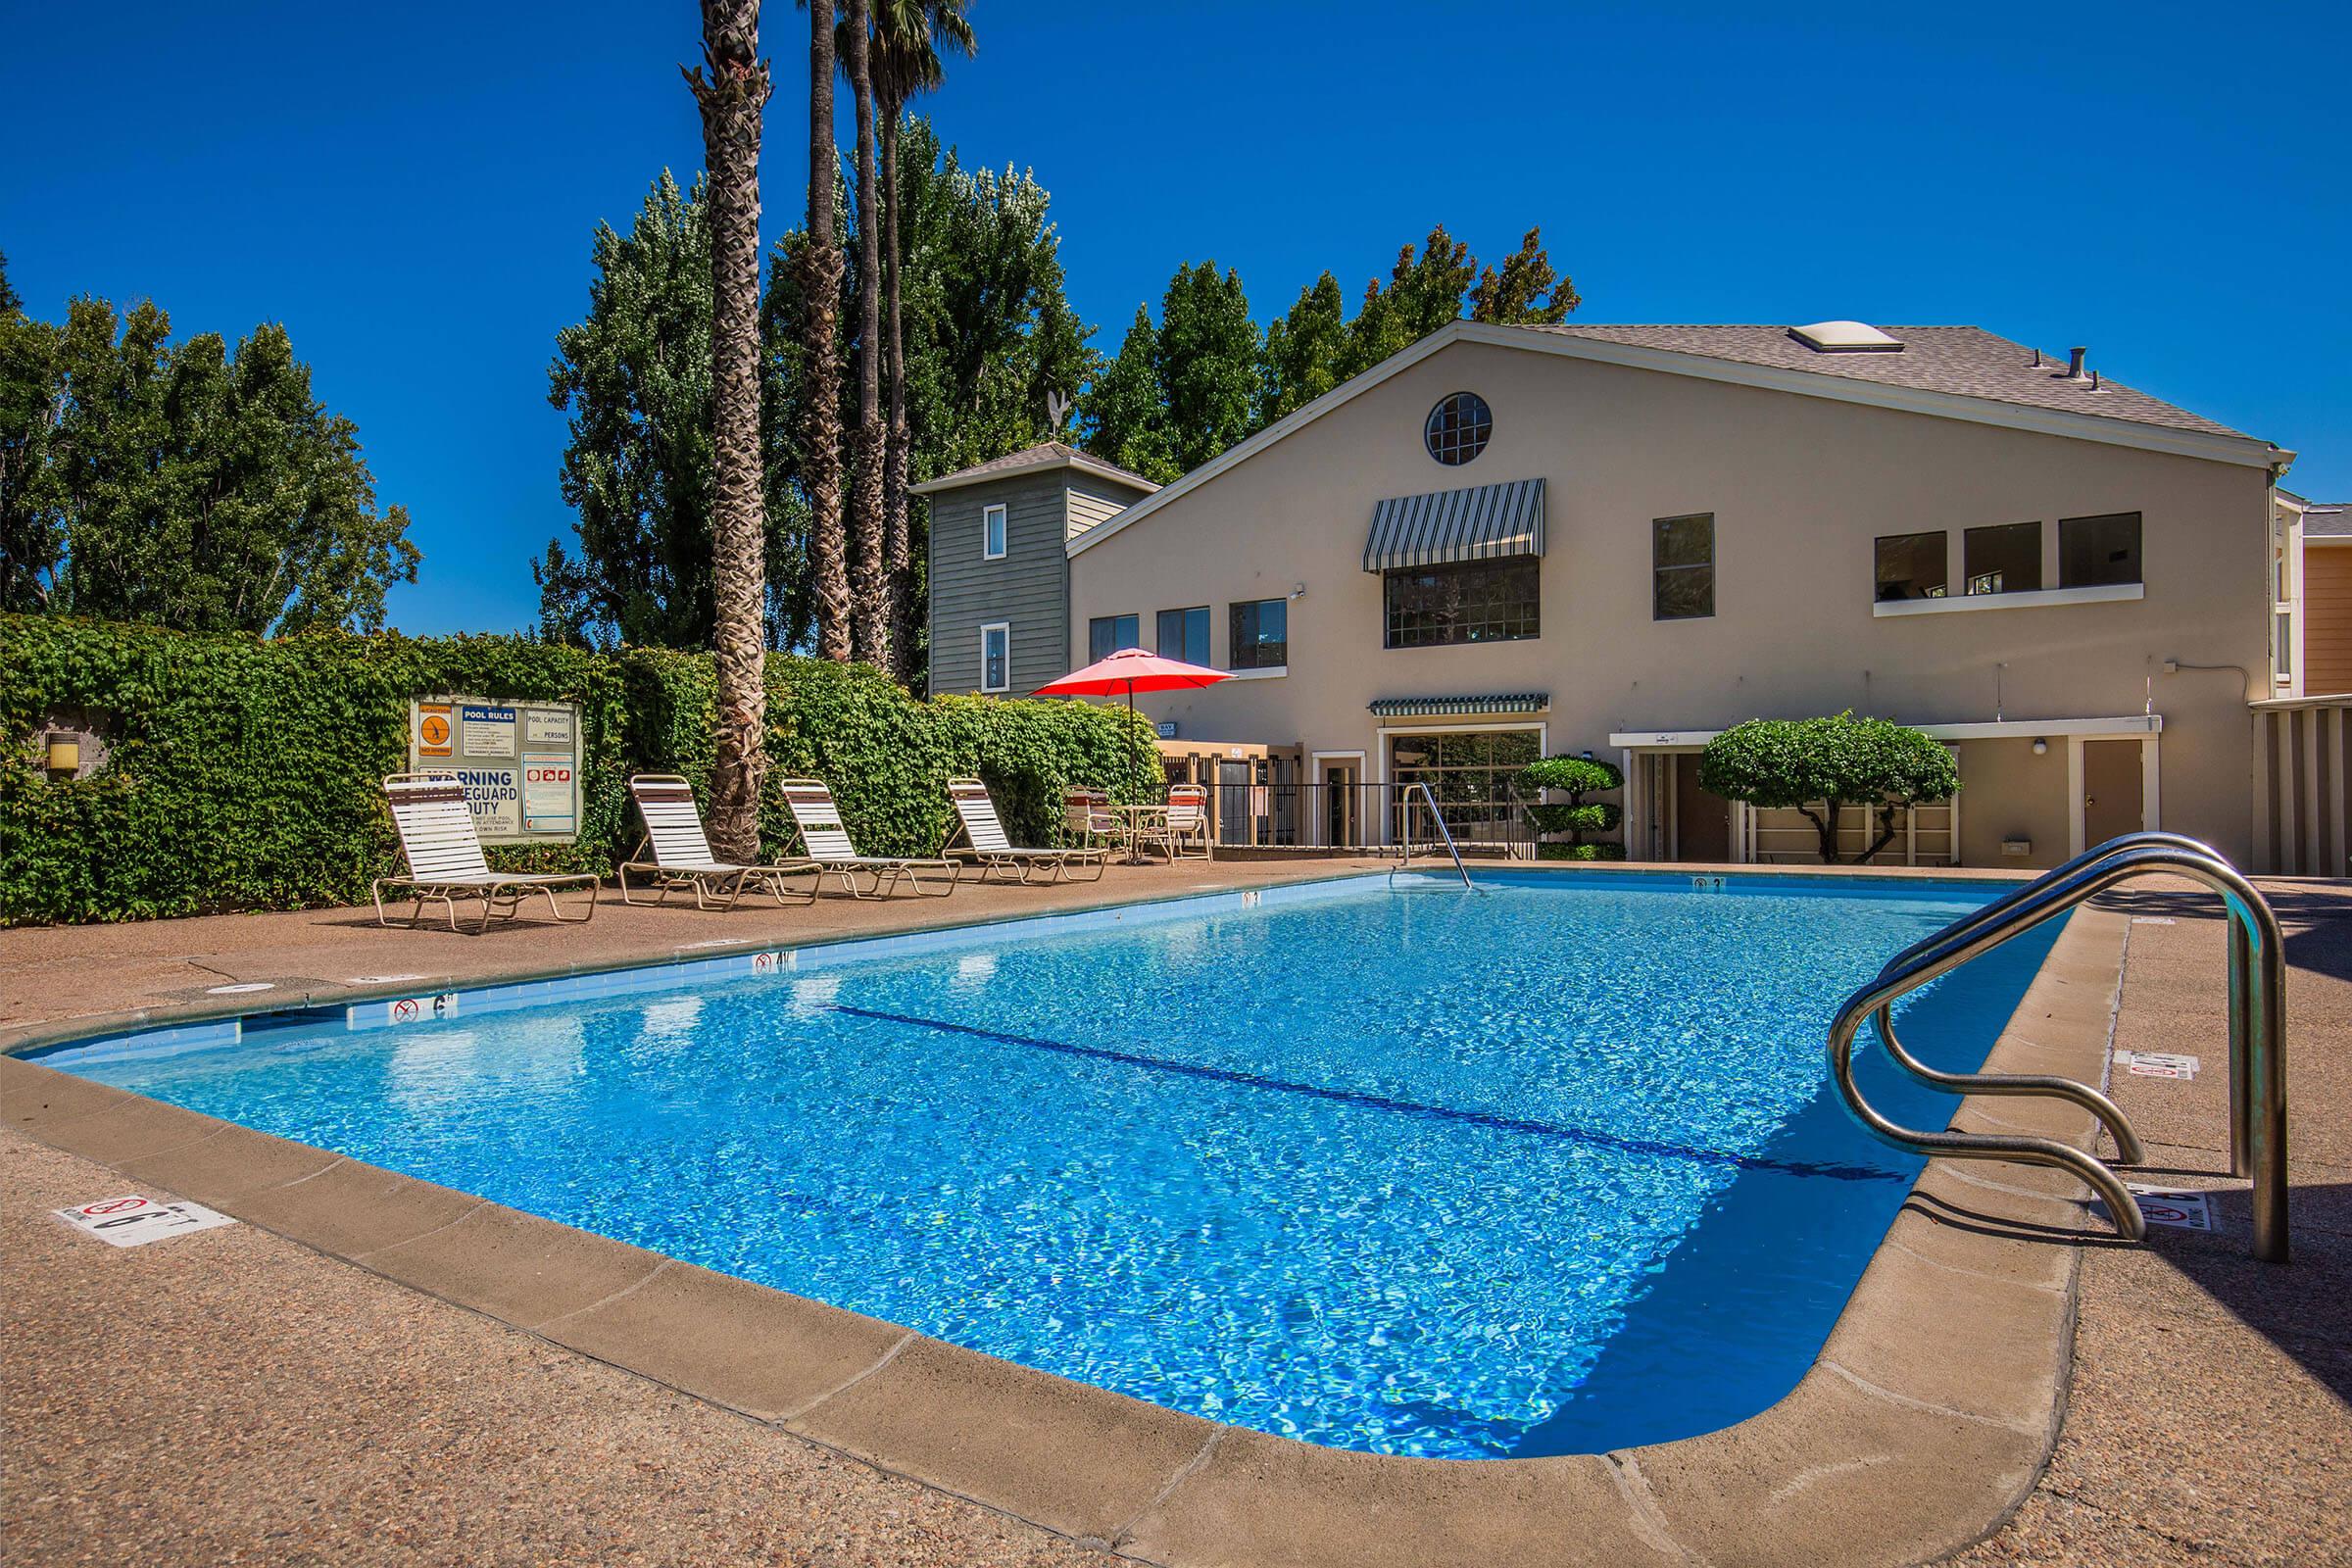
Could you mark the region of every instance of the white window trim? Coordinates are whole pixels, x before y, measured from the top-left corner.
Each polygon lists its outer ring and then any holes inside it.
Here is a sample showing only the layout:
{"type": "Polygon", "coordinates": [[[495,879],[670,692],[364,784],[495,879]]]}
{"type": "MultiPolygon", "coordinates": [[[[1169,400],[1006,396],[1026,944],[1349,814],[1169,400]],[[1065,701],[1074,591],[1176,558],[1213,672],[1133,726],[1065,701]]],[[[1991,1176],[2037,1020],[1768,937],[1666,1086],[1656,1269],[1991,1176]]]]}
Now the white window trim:
{"type": "Polygon", "coordinates": [[[1289,671],[1287,663],[1283,665],[1237,669],[1228,669],[1223,672],[1230,678],[1246,680],[1280,678],[1288,675],[1289,671]]]}
{"type": "Polygon", "coordinates": [[[982,623],[979,629],[980,673],[979,688],[983,694],[1008,693],[1011,689],[1009,621],[982,623]],[[988,643],[991,632],[1003,632],[1004,639],[1004,684],[997,686],[988,685],[988,643]]]}
{"type": "Polygon", "coordinates": [[[1005,556],[1008,531],[1005,504],[987,505],[983,510],[983,561],[1003,560],[1005,556]],[[989,550],[992,517],[997,525],[993,533],[999,548],[989,550]]]}
{"type": "Polygon", "coordinates": [[[2044,608],[2084,604],[2142,600],[2145,596],[2145,582],[2099,585],[2026,592],[1948,596],[1937,598],[1873,603],[1873,617],[1902,616],[1977,611],[2044,608]]]}

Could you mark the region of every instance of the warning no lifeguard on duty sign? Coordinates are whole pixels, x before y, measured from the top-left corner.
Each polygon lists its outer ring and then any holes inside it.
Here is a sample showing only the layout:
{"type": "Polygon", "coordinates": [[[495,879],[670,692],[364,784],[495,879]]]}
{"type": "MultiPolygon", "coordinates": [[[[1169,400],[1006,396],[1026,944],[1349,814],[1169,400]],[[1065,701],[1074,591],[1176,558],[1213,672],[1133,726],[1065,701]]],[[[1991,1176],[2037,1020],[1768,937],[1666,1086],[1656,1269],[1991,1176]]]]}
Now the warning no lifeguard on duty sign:
{"type": "Polygon", "coordinates": [[[234,1219],[196,1203],[183,1200],[162,1201],[136,1194],[53,1211],[58,1217],[115,1247],[127,1248],[234,1224],[234,1219]]]}

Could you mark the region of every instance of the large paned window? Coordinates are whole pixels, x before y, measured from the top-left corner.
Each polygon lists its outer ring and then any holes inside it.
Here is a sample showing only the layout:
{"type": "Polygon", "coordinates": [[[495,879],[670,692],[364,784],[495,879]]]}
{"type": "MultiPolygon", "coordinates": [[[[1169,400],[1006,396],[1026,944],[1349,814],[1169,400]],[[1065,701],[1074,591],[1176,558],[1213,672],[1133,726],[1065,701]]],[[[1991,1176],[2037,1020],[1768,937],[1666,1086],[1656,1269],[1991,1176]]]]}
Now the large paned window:
{"type": "Polygon", "coordinates": [[[1712,617],[1715,612],[1714,518],[1711,514],[1653,519],[1653,620],[1712,617]]]}
{"type": "Polygon", "coordinates": [[[1162,611],[1157,613],[1157,652],[1160,657],[1205,666],[1210,661],[1210,612],[1206,606],[1162,611]]]}
{"type": "Polygon", "coordinates": [[[1386,647],[1402,648],[1529,639],[1539,636],[1539,561],[1532,557],[1514,557],[1491,561],[1392,569],[1384,573],[1386,647]]]}
{"type": "Polygon", "coordinates": [[[1140,617],[1135,614],[1093,617],[1090,621],[1090,662],[1103,659],[1120,650],[1140,646],[1140,617]]]}
{"type": "Polygon", "coordinates": [[[1876,599],[1883,603],[1947,597],[1947,533],[1938,531],[1880,536],[1876,541],[1876,599]]]}
{"type": "Polygon", "coordinates": [[[1499,805],[1517,799],[1516,775],[1541,756],[1540,731],[1529,728],[1399,734],[1390,736],[1389,776],[1394,785],[1427,783],[1441,807],[1469,803],[1499,805]]]}
{"type": "Polygon", "coordinates": [[[2040,521],[2029,522],[1967,528],[1964,534],[1964,573],[1967,592],[1970,596],[2039,591],[2042,585],[2040,521]]]}
{"type": "Polygon", "coordinates": [[[1235,670],[1286,667],[1287,663],[1287,600],[1279,599],[1233,603],[1229,608],[1231,655],[1228,667],[1235,670]]]}
{"type": "Polygon", "coordinates": [[[2141,514],[2132,513],[2061,519],[2059,526],[2060,586],[2068,588],[2142,583],[2141,537],[2141,514]]]}
{"type": "Polygon", "coordinates": [[[1009,690],[1009,627],[1007,623],[993,623],[981,627],[982,691],[987,692],[1004,692],[1009,690]]]}

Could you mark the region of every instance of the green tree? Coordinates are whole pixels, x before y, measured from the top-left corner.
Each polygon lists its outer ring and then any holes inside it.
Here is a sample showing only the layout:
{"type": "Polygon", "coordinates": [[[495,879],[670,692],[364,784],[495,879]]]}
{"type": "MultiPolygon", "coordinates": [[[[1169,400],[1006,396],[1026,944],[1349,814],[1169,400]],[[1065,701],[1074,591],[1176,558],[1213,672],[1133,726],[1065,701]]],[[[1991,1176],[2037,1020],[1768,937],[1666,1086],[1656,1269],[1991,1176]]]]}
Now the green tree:
{"type": "Polygon", "coordinates": [[[1284,318],[1268,326],[1256,414],[1260,425],[1269,424],[1332,390],[1346,377],[1343,368],[1348,349],[1345,298],[1335,276],[1326,270],[1314,284],[1304,289],[1284,318]]]}
{"type": "Polygon", "coordinates": [[[1410,243],[1401,247],[1388,284],[1369,283],[1357,315],[1349,326],[1348,350],[1342,364],[1348,376],[1385,360],[1460,317],[1467,294],[1478,276],[1478,265],[1464,242],[1454,240],[1441,223],[1434,227],[1418,254],[1410,243]]]}
{"type": "Polygon", "coordinates": [[[591,245],[595,268],[587,319],[559,331],[549,400],[571,415],[561,478],[563,496],[576,511],[577,561],[566,560],[556,545],[532,567],[542,595],[542,635],[672,648],[708,648],[714,624],[710,502],[712,481],[711,249],[703,180],[684,191],[666,170],[653,185],[626,238],[600,223],[591,245]]]}
{"type": "Polygon", "coordinates": [[[720,855],[751,864],[760,858],[760,810],[765,767],[765,528],[763,473],[759,159],[762,114],[772,86],[767,65],[759,55],[760,0],[702,0],[704,68],[684,72],[701,114],[709,172],[711,307],[713,624],[715,681],[714,760],[710,778],[710,840],[720,855]]]}
{"type": "Polygon", "coordinates": [[[1565,844],[1543,844],[1538,852],[1542,858],[1580,860],[1624,858],[1622,844],[1587,842],[1585,833],[1613,831],[1622,819],[1622,808],[1614,803],[1585,801],[1586,794],[1616,791],[1623,786],[1622,772],[1615,764],[1587,757],[1562,755],[1542,759],[1529,765],[1519,776],[1520,787],[1537,794],[1547,791],[1567,795],[1567,802],[1537,803],[1529,808],[1530,817],[1541,834],[1567,833],[1565,844]]]}
{"type": "Polygon", "coordinates": [[[1176,459],[1167,407],[1155,364],[1157,335],[1146,308],[1140,306],[1116,356],[1094,377],[1081,401],[1085,447],[1094,455],[1163,485],[1184,471],[1176,459]]]}
{"type": "Polygon", "coordinates": [[[883,546],[892,666],[902,683],[913,686],[921,668],[908,486],[912,434],[907,403],[905,323],[905,259],[901,171],[902,125],[907,102],[918,93],[936,91],[945,78],[942,49],[972,56],[977,43],[961,0],[876,0],[872,66],[881,121],[882,244],[886,272],[884,377],[888,394],[883,468],[883,546]]]}
{"type": "Polygon", "coordinates": [[[1878,809],[1878,836],[1854,860],[1868,862],[1900,832],[1899,815],[1915,804],[1949,799],[1961,786],[1953,754],[1921,731],[1879,718],[1855,718],[1849,710],[1835,716],[1800,720],[1751,720],[1719,734],[1701,755],[1699,780],[1704,790],[1762,808],[1795,808],[1816,827],[1823,862],[1838,863],[1839,814],[1849,804],[1878,809]]]}
{"type": "Polygon", "coordinates": [[[1213,261],[1178,268],[1164,297],[1152,360],[1165,405],[1173,456],[1180,470],[1189,472],[1251,434],[1261,342],[1237,271],[1218,272],[1213,261]]]}
{"type": "Polygon", "coordinates": [[[0,319],[0,607],[170,624],[186,630],[277,633],[332,626],[380,629],[389,585],[414,580],[420,553],[407,540],[408,513],[398,506],[380,511],[353,422],[319,403],[282,326],[265,322],[231,349],[218,333],[200,333],[174,346],[167,314],[145,301],[120,316],[102,299],[74,299],[62,325],[28,320],[12,292],[0,319]]]}
{"type": "Polygon", "coordinates": [[[1542,243],[1540,228],[1531,228],[1524,236],[1519,250],[1505,260],[1499,270],[1486,268],[1471,294],[1469,314],[1474,320],[1502,324],[1557,324],[1582,303],[1570,279],[1555,271],[1542,243]]]}

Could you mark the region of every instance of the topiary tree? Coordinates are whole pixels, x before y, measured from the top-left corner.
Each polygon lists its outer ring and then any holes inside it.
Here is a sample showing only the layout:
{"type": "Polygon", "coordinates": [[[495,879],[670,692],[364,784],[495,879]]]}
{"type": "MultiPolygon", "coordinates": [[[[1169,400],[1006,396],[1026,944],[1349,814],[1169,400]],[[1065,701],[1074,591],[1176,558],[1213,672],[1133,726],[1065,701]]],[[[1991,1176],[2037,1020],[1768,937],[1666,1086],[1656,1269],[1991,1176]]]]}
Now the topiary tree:
{"type": "Polygon", "coordinates": [[[1567,843],[1539,844],[1540,858],[1587,860],[1624,858],[1623,845],[1585,842],[1584,833],[1612,831],[1622,819],[1622,808],[1614,803],[1585,803],[1585,794],[1618,790],[1624,781],[1621,770],[1613,764],[1589,758],[1563,755],[1541,759],[1524,769],[1519,776],[1521,786],[1533,792],[1549,791],[1568,795],[1568,802],[1531,805],[1530,815],[1541,834],[1567,833],[1567,843]]]}
{"type": "Polygon", "coordinates": [[[1822,861],[1838,864],[1838,817],[1846,805],[1878,808],[1880,835],[1854,861],[1867,862],[1895,838],[1898,812],[1920,803],[1949,799],[1961,786],[1953,754],[1921,731],[1879,718],[1855,718],[1849,710],[1835,716],[1800,720],[1751,720],[1719,734],[1702,753],[1699,773],[1700,786],[1718,795],[1763,808],[1794,808],[1817,827],[1822,861]]]}

